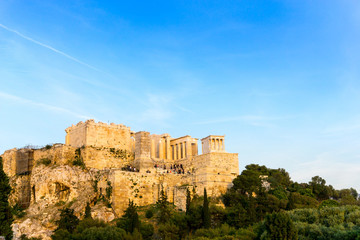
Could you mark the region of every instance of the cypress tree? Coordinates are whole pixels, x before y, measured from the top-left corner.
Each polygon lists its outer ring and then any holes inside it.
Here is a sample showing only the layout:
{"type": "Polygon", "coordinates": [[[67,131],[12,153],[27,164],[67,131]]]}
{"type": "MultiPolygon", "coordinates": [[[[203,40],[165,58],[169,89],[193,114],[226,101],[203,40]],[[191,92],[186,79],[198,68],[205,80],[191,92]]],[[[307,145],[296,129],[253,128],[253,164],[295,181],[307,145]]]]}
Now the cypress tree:
{"type": "Polygon", "coordinates": [[[140,223],[139,216],[138,216],[136,204],[134,204],[134,202],[129,200],[129,204],[127,209],[126,209],[124,214],[122,218],[124,222],[124,229],[128,232],[132,233],[136,230],[139,231],[140,229],[140,223]]]}
{"type": "Polygon", "coordinates": [[[186,198],[186,214],[188,214],[190,209],[191,199],[190,191],[187,187],[186,198]]]}
{"type": "Polygon", "coordinates": [[[84,218],[87,219],[88,218],[92,218],[91,213],[91,208],[88,202],[85,209],[85,214],[84,218]]]}
{"type": "Polygon", "coordinates": [[[9,179],[8,177],[3,170],[3,166],[2,157],[0,157],[0,236],[4,236],[8,240],[12,239],[13,235],[12,229],[11,226],[13,221],[13,217],[11,211],[8,201],[9,196],[11,192],[11,188],[9,183],[9,179]]]}
{"type": "Polygon", "coordinates": [[[171,211],[169,207],[169,202],[167,201],[167,197],[164,191],[165,190],[161,190],[160,195],[160,197],[156,204],[159,211],[158,216],[158,222],[161,223],[165,223],[170,219],[171,215],[171,211]]]}
{"type": "Polygon", "coordinates": [[[204,188],[204,194],[203,211],[203,227],[206,228],[210,228],[210,217],[209,206],[209,202],[207,196],[206,188],[204,188]]]}

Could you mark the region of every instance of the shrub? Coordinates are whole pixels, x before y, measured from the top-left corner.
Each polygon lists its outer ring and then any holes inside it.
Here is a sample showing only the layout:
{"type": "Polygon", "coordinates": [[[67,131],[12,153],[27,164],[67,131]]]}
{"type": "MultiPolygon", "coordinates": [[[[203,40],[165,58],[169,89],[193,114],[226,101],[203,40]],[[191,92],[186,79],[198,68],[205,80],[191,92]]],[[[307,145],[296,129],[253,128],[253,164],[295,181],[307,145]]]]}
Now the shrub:
{"type": "Polygon", "coordinates": [[[335,207],[339,206],[339,204],[336,200],[328,199],[323,201],[322,201],[319,207],[319,209],[326,207],[335,207]]]}
{"type": "Polygon", "coordinates": [[[85,163],[81,160],[83,159],[77,158],[76,158],[70,163],[74,166],[78,166],[84,169],[85,167],[85,163]]]}
{"type": "Polygon", "coordinates": [[[151,239],[152,235],[153,237],[154,232],[154,228],[152,224],[142,223],[141,222],[140,228],[140,232],[144,240],[145,239],[151,239]]]}
{"type": "Polygon", "coordinates": [[[17,203],[12,207],[12,214],[17,217],[20,218],[25,216],[26,214],[27,213],[23,210],[26,210],[17,203]]]}
{"type": "Polygon", "coordinates": [[[111,198],[112,194],[112,189],[113,189],[110,181],[107,181],[106,194],[106,198],[109,199],[111,198]]]}
{"type": "Polygon", "coordinates": [[[154,214],[152,209],[148,209],[145,214],[145,217],[149,219],[153,217],[154,214]]]}
{"type": "Polygon", "coordinates": [[[274,213],[267,215],[266,215],[264,223],[264,230],[266,231],[261,232],[260,230],[261,239],[288,239],[286,240],[294,239],[298,239],[298,234],[297,230],[295,226],[290,218],[287,213],[281,212],[277,212],[279,213],[274,213]]]}
{"type": "Polygon", "coordinates": [[[51,149],[52,147],[52,145],[51,144],[47,144],[45,147],[45,149],[51,149]]]}
{"type": "Polygon", "coordinates": [[[47,158],[42,158],[40,159],[36,162],[36,164],[37,166],[42,165],[40,164],[47,166],[49,166],[51,163],[51,159],[47,158]]]}
{"type": "Polygon", "coordinates": [[[86,229],[95,227],[97,228],[101,227],[105,227],[108,225],[103,221],[98,219],[86,218],[82,220],[81,220],[75,230],[75,233],[81,233],[85,231],[86,229]]]}

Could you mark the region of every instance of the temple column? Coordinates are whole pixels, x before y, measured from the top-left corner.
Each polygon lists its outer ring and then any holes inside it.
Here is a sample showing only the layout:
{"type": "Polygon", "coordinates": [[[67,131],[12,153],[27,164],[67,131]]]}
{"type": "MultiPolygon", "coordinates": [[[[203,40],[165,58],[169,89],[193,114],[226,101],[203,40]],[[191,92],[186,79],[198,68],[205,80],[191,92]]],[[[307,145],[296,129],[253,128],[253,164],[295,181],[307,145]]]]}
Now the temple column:
{"type": "Polygon", "coordinates": [[[185,143],[187,142],[183,142],[182,144],[183,148],[182,146],[182,151],[183,153],[182,154],[183,158],[182,156],[183,159],[186,158],[186,154],[185,156],[186,152],[185,147],[186,149],[185,143]]]}
{"type": "Polygon", "coordinates": [[[174,153],[174,160],[176,160],[177,154],[177,145],[175,144],[173,145],[174,153]]]}
{"type": "Polygon", "coordinates": [[[159,144],[159,157],[160,159],[164,159],[164,146],[163,139],[160,139],[159,144]]]}
{"type": "Polygon", "coordinates": [[[176,151],[175,152],[175,160],[178,160],[178,154],[179,150],[178,152],[179,148],[178,150],[178,144],[176,144],[175,147],[176,151]]]}
{"type": "Polygon", "coordinates": [[[169,160],[171,159],[171,152],[170,139],[168,138],[166,138],[166,142],[167,156],[166,158],[169,160]]]}
{"type": "Polygon", "coordinates": [[[155,157],[156,154],[155,143],[153,139],[151,139],[151,158],[155,158],[156,156],[155,157]]]}

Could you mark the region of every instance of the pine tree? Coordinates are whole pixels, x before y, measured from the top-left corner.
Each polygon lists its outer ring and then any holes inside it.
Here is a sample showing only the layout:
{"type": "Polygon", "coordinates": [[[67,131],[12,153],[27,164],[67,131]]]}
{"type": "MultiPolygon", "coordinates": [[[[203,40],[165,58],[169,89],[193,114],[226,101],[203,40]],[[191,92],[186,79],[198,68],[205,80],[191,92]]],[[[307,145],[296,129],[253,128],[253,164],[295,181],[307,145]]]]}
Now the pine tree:
{"type": "Polygon", "coordinates": [[[186,214],[188,214],[190,209],[191,200],[191,196],[190,191],[187,187],[186,196],[186,214]]]}
{"type": "Polygon", "coordinates": [[[8,202],[8,198],[11,192],[11,188],[9,183],[9,179],[8,177],[3,170],[3,164],[1,156],[0,159],[0,236],[4,236],[8,240],[12,239],[13,235],[11,225],[13,221],[13,217],[11,211],[11,209],[8,202]]]}
{"type": "Polygon", "coordinates": [[[209,206],[209,202],[207,196],[206,188],[204,188],[204,194],[203,211],[203,227],[206,228],[210,228],[210,217],[209,206]]]}

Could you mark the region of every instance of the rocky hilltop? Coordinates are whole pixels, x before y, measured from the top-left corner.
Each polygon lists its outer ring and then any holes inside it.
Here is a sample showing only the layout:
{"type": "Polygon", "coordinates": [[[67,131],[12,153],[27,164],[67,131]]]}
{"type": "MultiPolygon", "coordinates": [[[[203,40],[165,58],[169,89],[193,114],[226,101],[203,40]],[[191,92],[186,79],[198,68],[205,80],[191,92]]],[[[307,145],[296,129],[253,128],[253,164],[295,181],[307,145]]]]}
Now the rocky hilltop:
{"type": "Polygon", "coordinates": [[[192,187],[201,195],[205,186],[211,196],[218,196],[231,186],[233,179],[239,174],[238,163],[238,155],[225,152],[224,137],[211,135],[201,140],[202,144],[202,154],[198,154],[197,145],[198,140],[188,136],[177,138],[171,138],[169,134],[157,135],[142,131],[135,133],[123,125],[96,123],[91,119],[66,129],[65,144],[56,144],[37,149],[33,148],[13,149],[7,150],[2,154],[4,170],[9,177],[13,191],[9,200],[11,205],[25,209],[24,213],[20,213],[13,225],[15,240],[25,233],[29,237],[41,237],[48,240],[56,226],[56,222],[60,217],[60,209],[67,207],[72,208],[78,217],[82,219],[86,205],[90,203],[92,217],[102,219],[108,222],[121,215],[127,206],[129,199],[140,206],[156,203],[162,189],[166,194],[168,199],[180,209],[185,208],[186,188],[192,187]]]}

